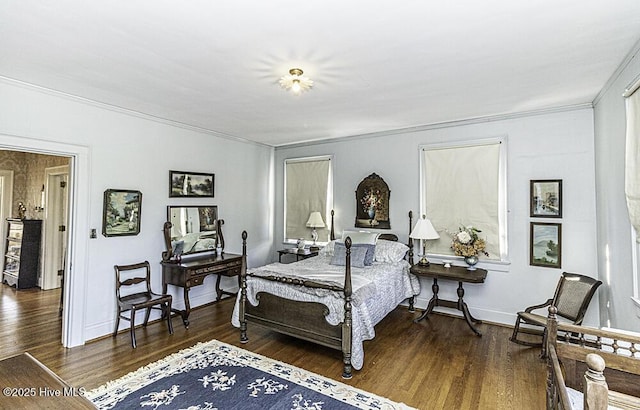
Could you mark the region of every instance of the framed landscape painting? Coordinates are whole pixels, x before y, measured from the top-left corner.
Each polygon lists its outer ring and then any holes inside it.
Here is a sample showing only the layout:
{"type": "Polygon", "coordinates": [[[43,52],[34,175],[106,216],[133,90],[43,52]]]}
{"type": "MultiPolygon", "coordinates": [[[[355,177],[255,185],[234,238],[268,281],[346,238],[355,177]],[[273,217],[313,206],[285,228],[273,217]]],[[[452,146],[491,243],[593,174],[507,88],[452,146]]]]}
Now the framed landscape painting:
{"type": "Polygon", "coordinates": [[[561,223],[554,223],[530,222],[530,265],[535,266],[539,266],[555,268],[561,268],[561,223]]]}
{"type": "Polygon", "coordinates": [[[169,171],[169,197],[206,197],[210,198],[214,197],[214,174],[190,172],[178,171],[169,171]]]}
{"type": "Polygon", "coordinates": [[[530,198],[531,202],[530,217],[562,218],[562,180],[530,180],[530,198]]]}
{"type": "Polygon", "coordinates": [[[136,235],[140,233],[140,216],[142,195],[140,191],[109,189],[104,192],[103,219],[102,233],[105,237],[136,235]]]}

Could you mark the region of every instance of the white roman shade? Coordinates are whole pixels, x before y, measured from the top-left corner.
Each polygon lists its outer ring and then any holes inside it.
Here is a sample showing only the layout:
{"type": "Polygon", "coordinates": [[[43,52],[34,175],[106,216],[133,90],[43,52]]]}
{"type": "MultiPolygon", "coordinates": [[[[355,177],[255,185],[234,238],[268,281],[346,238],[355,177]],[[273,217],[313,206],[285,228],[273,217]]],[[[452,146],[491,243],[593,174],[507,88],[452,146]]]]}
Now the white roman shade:
{"type": "Polygon", "coordinates": [[[328,242],[328,227],[330,219],[326,219],[330,210],[332,197],[331,156],[320,157],[289,159],[285,160],[285,241],[295,242],[299,237],[311,240],[311,229],[306,224],[312,212],[319,212],[326,222],[324,228],[317,228],[318,236],[318,242],[323,243],[328,242]]]}
{"type": "Polygon", "coordinates": [[[640,80],[637,80],[635,84],[630,87],[625,94],[626,100],[626,138],[625,161],[625,193],[630,221],[636,232],[636,238],[640,243],[640,210],[640,93],[638,89],[640,86],[640,80]]]}
{"type": "Polygon", "coordinates": [[[479,236],[486,240],[486,251],[490,254],[487,259],[500,260],[506,258],[506,202],[505,193],[506,177],[502,160],[503,152],[502,141],[497,139],[453,145],[421,147],[422,193],[421,203],[422,209],[440,235],[440,239],[429,242],[429,253],[444,255],[453,255],[451,248],[451,234],[457,232],[459,227],[470,225],[482,231],[479,236]]]}

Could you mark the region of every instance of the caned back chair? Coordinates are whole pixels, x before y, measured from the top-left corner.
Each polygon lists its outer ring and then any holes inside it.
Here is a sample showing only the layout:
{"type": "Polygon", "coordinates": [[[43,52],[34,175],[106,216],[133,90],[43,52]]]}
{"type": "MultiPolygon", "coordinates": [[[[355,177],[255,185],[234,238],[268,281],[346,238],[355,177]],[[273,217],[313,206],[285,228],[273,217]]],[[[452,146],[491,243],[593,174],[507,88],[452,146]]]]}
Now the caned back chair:
{"type": "Polygon", "coordinates": [[[148,260],[140,263],[125,265],[114,265],[116,280],[117,316],[113,336],[115,337],[118,332],[120,318],[130,321],[130,330],[132,347],[136,349],[135,324],[135,314],[138,309],[146,309],[145,318],[142,326],[147,326],[148,321],[150,314],[152,308],[161,310],[163,318],[166,318],[169,333],[173,335],[173,329],[171,319],[171,310],[172,296],[167,294],[157,294],[152,292],[150,281],[150,266],[148,260]],[[129,316],[122,315],[129,310],[129,316]]]}
{"type": "Polygon", "coordinates": [[[576,325],[581,325],[588,307],[597,289],[603,282],[588,276],[575,273],[563,272],[552,298],[541,304],[528,307],[523,311],[517,313],[517,318],[510,341],[523,345],[543,347],[543,357],[545,353],[544,344],[547,318],[545,310],[540,314],[532,312],[543,307],[553,306],[557,307],[557,315],[576,325]],[[530,325],[534,328],[521,327],[521,324],[530,325]],[[522,334],[530,335],[523,339],[522,334]]]}

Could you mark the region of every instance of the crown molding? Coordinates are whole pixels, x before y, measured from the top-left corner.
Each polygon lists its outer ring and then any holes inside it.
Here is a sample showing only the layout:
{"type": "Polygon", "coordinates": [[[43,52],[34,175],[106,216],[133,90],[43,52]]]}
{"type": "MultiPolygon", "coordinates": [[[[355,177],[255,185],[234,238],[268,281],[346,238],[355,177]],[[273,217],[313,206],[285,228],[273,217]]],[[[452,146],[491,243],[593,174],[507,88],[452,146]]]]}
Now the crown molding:
{"type": "Polygon", "coordinates": [[[624,59],[614,72],[594,99],[592,103],[593,106],[597,105],[599,102],[610,89],[613,85],[627,68],[634,59],[634,58],[638,57],[638,53],[640,52],[640,40],[638,40],[624,59]]]}
{"type": "Polygon", "coordinates": [[[384,137],[401,134],[426,131],[431,130],[469,125],[481,123],[501,121],[534,116],[587,109],[593,109],[593,103],[578,104],[548,108],[543,109],[504,114],[484,116],[458,120],[440,122],[411,127],[402,128],[362,134],[343,137],[338,137],[306,141],[288,144],[275,145],[276,150],[302,147],[315,145],[350,141],[368,138],[384,137]]]}
{"type": "Polygon", "coordinates": [[[66,99],[75,102],[122,114],[147,120],[178,128],[201,133],[225,139],[264,147],[273,148],[271,145],[257,142],[248,139],[201,127],[195,126],[181,122],[129,109],[111,104],[105,103],[87,98],[64,92],[22,81],[0,75],[0,82],[26,89],[66,99]]]}

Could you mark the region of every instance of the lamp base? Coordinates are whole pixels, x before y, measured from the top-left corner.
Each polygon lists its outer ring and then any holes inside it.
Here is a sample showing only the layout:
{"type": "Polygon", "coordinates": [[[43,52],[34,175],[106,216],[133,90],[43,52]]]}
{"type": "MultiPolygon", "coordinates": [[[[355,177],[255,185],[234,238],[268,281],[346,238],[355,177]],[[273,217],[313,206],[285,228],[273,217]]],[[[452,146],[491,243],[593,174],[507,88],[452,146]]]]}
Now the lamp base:
{"type": "Polygon", "coordinates": [[[424,255],[419,261],[418,264],[421,266],[429,266],[430,264],[430,263],[424,255]]]}

